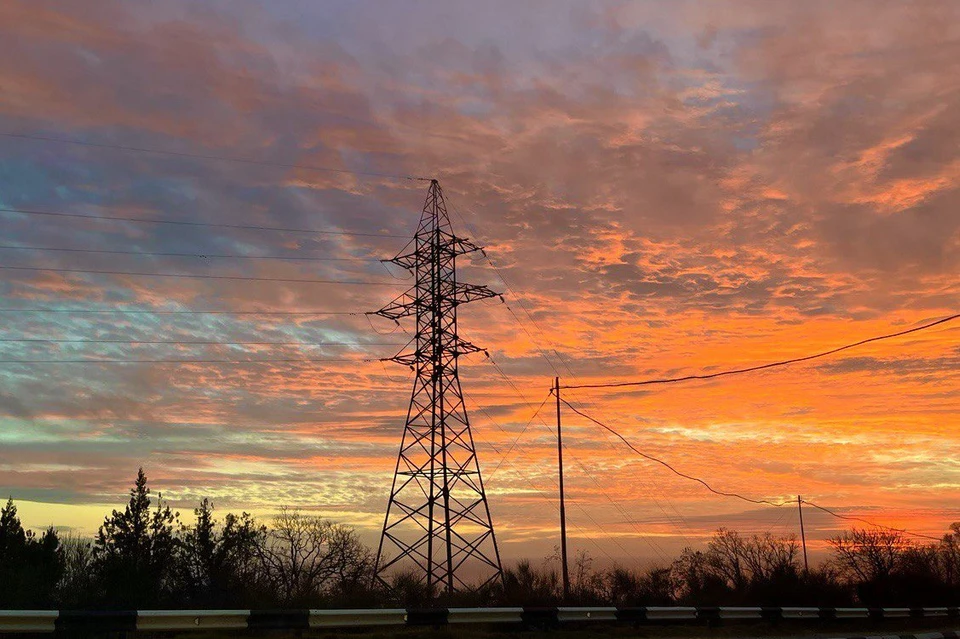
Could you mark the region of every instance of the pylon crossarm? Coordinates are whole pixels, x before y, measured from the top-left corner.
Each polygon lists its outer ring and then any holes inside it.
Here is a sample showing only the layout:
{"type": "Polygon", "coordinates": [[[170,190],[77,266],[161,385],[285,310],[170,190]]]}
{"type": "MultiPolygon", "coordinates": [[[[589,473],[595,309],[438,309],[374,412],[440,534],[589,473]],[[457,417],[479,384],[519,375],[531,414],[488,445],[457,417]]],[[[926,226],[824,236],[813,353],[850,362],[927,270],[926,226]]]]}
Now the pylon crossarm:
{"type": "MultiPolygon", "coordinates": [[[[465,355],[483,351],[483,349],[465,340],[458,338],[452,350],[450,351],[452,355],[457,356],[465,355]]],[[[453,385],[449,384],[448,387],[453,385]]]]}
{"type": "Polygon", "coordinates": [[[497,297],[501,294],[494,291],[485,285],[478,285],[462,283],[457,282],[454,292],[453,298],[457,304],[463,304],[482,299],[497,297]]]}
{"type": "Polygon", "coordinates": [[[454,237],[451,243],[455,244],[457,254],[460,255],[476,252],[483,252],[483,247],[480,246],[474,243],[467,238],[454,237]]]}
{"type": "Polygon", "coordinates": [[[415,353],[403,353],[392,357],[383,359],[383,361],[388,361],[397,363],[409,367],[415,366],[421,359],[421,357],[415,353]]]}
{"type": "Polygon", "coordinates": [[[407,291],[379,310],[372,313],[372,314],[396,321],[402,318],[412,316],[416,314],[416,307],[412,302],[415,298],[407,291]]]}
{"type": "Polygon", "coordinates": [[[389,260],[385,260],[383,261],[398,265],[409,270],[414,271],[418,263],[417,253],[415,252],[396,256],[389,260]]]}

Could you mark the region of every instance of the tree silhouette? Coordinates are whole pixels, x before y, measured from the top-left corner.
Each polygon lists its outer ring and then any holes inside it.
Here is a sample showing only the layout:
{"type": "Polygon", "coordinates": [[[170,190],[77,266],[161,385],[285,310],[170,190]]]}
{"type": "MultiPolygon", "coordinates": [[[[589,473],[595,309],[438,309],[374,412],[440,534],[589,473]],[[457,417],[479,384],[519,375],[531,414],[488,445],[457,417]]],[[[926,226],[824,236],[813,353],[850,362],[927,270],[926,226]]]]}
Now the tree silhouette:
{"type": "Polygon", "coordinates": [[[158,494],[156,509],[152,513],[146,474],[140,467],[128,504],[123,512],[114,510],[99,529],[93,550],[94,565],[99,574],[102,593],[109,607],[132,608],[142,607],[155,608],[169,601],[175,567],[177,541],[174,535],[173,524],[177,521],[178,513],[173,513],[158,494]]]}
{"type": "Polygon", "coordinates": [[[184,528],[181,541],[180,574],[185,596],[191,605],[206,607],[217,607],[232,604],[252,605],[254,591],[260,578],[257,562],[258,550],[267,532],[265,527],[257,524],[247,512],[239,516],[227,514],[222,525],[213,517],[214,505],[205,497],[194,511],[197,521],[193,527],[184,528]]]}
{"type": "Polygon", "coordinates": [[[280,512],[273,518],[267,536],[258,551],[262,571],[283,606],[304,605],[326,598],[337,598],[352,595],[360,583],[369,579],[372,562],[370,550],[361,543],[354,530],[346,526],[303,514],[296,510],[281,508],[280,512]]]}
{"type": "Polygon", "coordinates": [[[11,497],[0,512],[0,608],[41,608],[50,607],[54,604],[56,589],[62,570],[59,538],[51,527],[38,539],[34,533],[23,529],[15,504],[11,497]]]}

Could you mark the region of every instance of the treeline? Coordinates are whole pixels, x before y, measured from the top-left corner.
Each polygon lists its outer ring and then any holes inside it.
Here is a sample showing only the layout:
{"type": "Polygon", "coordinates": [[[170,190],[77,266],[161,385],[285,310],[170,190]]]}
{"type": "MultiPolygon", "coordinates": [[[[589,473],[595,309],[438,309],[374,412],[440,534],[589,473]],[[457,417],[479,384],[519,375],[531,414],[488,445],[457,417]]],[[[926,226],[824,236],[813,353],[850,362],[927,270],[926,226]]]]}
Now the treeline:
{"type": "MultiPolygon", "coordinates": [[[[194,511],[196,522],[186,526],[158,494],[154,505],[144,472],[140,469],[125,509],[108,515],[94,540],[62,535],[52,528],[39,535],[23,529],[12,499],[0,512],[0,609],[322,608],[338,607],[420,606],[437,603],[415,574],[395,574],[390,588],[372,587],[374,556],[351,528],[284,508],[264,526],[247,514],[215,517],[213,505],[205,498],[194,511]]],[[[703,550],[687,549],[669,565],[638,572],[616,567],[593,571],[589,556],[579,553],[572,569],[571,605],[705,605],[920,606],[955,605],[960,598],[960,523],[938,542],[924,545],[909,542],[896,532],[853,530],[832,539],[830,560],[806,572],[795,537],[746,536],[721,528],[703,550]]],[[[539,567],[526,560],[505,570],[504,582],[481,591],[438,600],[447,605],[555,605],[562,603],[560,578],[550,559],[539,567]]]]}

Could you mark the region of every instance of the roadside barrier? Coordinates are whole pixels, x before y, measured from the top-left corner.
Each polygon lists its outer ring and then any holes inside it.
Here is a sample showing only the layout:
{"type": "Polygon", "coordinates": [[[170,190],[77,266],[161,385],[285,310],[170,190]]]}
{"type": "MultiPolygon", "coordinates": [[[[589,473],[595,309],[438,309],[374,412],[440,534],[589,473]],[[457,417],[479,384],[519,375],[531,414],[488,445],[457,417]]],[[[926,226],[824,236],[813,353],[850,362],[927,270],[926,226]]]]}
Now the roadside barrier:
{"type": "Polygon", "coordinates": [[[836,639],[960,639],[960,633],[953,631],[945,631],[941,632],[922,633],[907,635],[881,635],[865,636],[838,638],[836,639]]]}
{"type": "MultiPolygon", "coordinates": [[[[384,626],[441,626],[451,624],[519,624],[548,627],[574,622],[621,622],[637,624],[662,625],[690,623],[734,623],[746,621],[810,620],[874,620],[916,618],[960,619],[960,607],[902,608],[736,607],[503,607],[492,608],[366,609],[322,610],[154,610],[132,611],[0,611],[0,633],[107,632],[210,630],[218,629],[283,630],[305,630],[317,628],[354,628],[384,626]]],[[[905,636],[901,639],[960,639],[955,632],[905,636]]]]}

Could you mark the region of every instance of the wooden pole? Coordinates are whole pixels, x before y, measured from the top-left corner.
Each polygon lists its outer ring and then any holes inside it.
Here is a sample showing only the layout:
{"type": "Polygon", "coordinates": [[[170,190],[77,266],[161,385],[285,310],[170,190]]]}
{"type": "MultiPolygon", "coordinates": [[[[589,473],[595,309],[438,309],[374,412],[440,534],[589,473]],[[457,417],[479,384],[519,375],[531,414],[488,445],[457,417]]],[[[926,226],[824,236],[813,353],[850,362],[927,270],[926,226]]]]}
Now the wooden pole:
{"type": "Polygon", "coordinates": [[[568,604],[570,597],[570,585],[568,569],[565,506],[563,467],[560,389],[559,377],[555,377],[555,384],[557,427],[559,486],[560,511],[561,552],[563,595],[563,602],[568,604]]]}
{"type": "Polygon", "coordinates": [[[807,549],[806,544],[802,508],[802,500],[799,494],[797,498],[802,545],[804,561],[804,570],[806,574],[809,570],[808,563],[807,549]]]}

